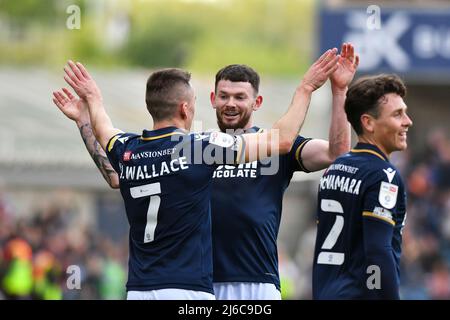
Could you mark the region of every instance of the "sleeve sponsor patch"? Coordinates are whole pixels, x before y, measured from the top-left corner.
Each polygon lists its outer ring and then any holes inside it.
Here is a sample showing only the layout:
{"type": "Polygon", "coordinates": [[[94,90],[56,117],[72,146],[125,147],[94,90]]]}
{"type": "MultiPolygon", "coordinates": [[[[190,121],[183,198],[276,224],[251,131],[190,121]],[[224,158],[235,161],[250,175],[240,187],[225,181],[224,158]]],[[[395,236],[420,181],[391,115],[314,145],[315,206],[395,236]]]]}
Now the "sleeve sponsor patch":
{"type": "Polygon", "coordinates": [[[395,207],[397,200],[398,190],[398,186],[393,184],[382,181],[380,187],[379,196],[378,198],[379,202],[383,207],[387,209],[391,209],[395,207]]]}
{"type": "Polygon", "coordinates": [[[362,215],[365,217],[373,217],[383,221],[387,222],[393,226],[395,226],[395,223],[393,219],[392,218],[392,212],[384,208],[380,207],[375,207],[373,211],[373,212],[368,211],[364,211],[362,215]]]}
{"type": "Polygon", "coordinates": [[[375,207],[373,211],[373,213],[374,215],[379,217],[385,219],[393,220],[392,213],[391,211],[382,207],[375,207]]]}

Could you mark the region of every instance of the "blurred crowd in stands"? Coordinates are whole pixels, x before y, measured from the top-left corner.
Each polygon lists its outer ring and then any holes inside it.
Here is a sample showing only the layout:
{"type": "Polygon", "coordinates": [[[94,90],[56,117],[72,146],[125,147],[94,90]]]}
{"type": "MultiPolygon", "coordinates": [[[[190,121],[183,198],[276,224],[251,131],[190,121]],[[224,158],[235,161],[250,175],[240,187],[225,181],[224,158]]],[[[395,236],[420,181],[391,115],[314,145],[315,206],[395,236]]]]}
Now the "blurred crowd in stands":
{"type": "Polygon", "coordinates": [[[127,251],[127,243],[115,243],[107,236],[99,233],[91,227],[81,227],[75,221],[78,212],[54,205],[42,211],[36,212],[24,218],[17,219],[5,199],[0,196],[0,299],[29,299],[48,300],[71,299],[125,299],[125,291],[127,251]]]}
{"type": "MultiPolygon", "coordinates": [[[[14,212],[14,208],[0,192],[0,299],[124,299],[127,268],[128,246],[128,236],[124,235],[122,240],[114,240],[93,227],[77,226],[73,220],[78,214],[72,210],[56,205],[19,219],[14,212]],[[67,285],[72,274],[67,272],[69,266],[76,266],[80,271],[80,290],[67,285]]],[[[403,231],[403,251],[401,269],[401,299],[450,299],[450,138],[441,128],[429,133],[426,149],[422,153],[413,154],[414,147],[410,141],[409,152],[393,153],[392,161],[400,171],[408,188],[408,213],[405,227],[403,231]]],[[[311,276],[316,227],[315,213],[311,212],[308,226],[300,235],[295,254],[288,254],[281,242],[279,245],[279,251],[282,292],[283,299],[311,299],[311,276]]]]}

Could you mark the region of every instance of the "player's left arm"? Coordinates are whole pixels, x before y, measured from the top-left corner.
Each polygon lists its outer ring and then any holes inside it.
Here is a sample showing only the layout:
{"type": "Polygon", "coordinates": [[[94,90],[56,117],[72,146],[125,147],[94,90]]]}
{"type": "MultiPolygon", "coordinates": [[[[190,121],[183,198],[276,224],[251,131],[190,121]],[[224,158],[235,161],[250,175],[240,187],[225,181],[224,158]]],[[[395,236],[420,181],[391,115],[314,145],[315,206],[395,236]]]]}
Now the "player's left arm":
{"type": "Polygon", "coordinates": [[[332,93],[332,109],[331,122],[329,132],[329,140],[313,139],[306,144],[303,149],[301,155],[301,159],[304,166],[308,171],[314,171],[321,170],[327,167],[339,156],[349,151],[351,143],[351,133],[350,124],[348,123],[344,108],[348,86],[352,81],[359,63],[359,56],[354,54],[354,48],[351,44],[343,43],[337,69],[330,77],[332,93]]]}
{"type": "Polygon", "coordinates": [[[366,191],[364,202],[364,206],[362,214],[363,218],[363,234],[364,248],[367,261],[367,268],[371,267],[371,271],[368,273],[367,278],[371,276],[370,272],[378,272],[379,282],[380,287],[367,288],[374,299],[399,299],[399,285],[398,281],[397,268],[392,245],[395,225],[395,216],[401,208],[401,191],[399,195],[399,185],[401,181],[395,180],[391,183],[385,179],[381,179],[366,191]]]}
{"type": "MultiPolygon", "coordinates": [[[[363,219],[363,228],[364,246],[367,262],[367,279],[375,272],[379,272],[379,289],[374,282],[374,287],[367,289],[372,293],[372,297],[376,299],[391,300],[396,300],[400,299],[399,294],[399,287],[397,281],[397,270],[392,249],[393,226],[381,221],[373,219],[363,219]]],[[[364,285],[368,285],[367,280],[364,285]]],[[[376,282],[376,278],[373,279],[376,282]]]]}
{"type": "Polygon", "coordinates": [[[336,48],[327,51],[311,66],[305,74],[301,82],[296,89],[290,105],[287,111],[279,120],[274,123],[272,129],[259,133],[242,134],[242,137],[245,143],[246,147],[243,157],[245,162],[250,162],[256,160],[261,160],[272,155],[283,154],[290,152],[296,138],[304,122],[311,98],[313,92],[322,86],[328,79],[333,72],[338,68],[337,64],[339,59],[336,48]]]}

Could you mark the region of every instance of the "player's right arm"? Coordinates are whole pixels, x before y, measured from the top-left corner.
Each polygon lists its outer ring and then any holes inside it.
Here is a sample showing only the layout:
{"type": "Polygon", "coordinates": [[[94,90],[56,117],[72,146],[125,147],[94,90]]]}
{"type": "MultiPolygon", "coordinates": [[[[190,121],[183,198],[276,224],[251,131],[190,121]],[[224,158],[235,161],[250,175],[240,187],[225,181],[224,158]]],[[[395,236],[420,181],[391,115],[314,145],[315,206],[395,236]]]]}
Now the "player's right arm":
{"type": "Polygon", "coordinates": [[[309,68],[300,84],[296,89],[290,105],[287,111],[274,125],[270,131],[260,133],[244,134],[243,137],[245,141],[245,162],[250,162],[274,155],[279,154],[285,154],[290,151],[297,136],[304,122],[313,92],[324,84],[329,77],[338,67],[339,55],[336,55],[338,49],[334,48],[327,51],[309,68]]]}
{"type": "Polygon", "coordinates": [[[105,151],[106,150],[107,144],[110,139],[122,131],[114,127],[111,120],[106,112],[103,103],[103,99],[100,90],[93,79],[83,65],[78,62],[76,64],[69,60],[68,65],[69,66],[64,68],[66,74],[64,77],[65,81],[70,85],[80,98],[85,100],[88,104],[89,113],[90,119],[95,137],[105,151]]]}
{"type": "Polygon", "coordinates": [[[316,171],[321,170],[327,167],[339,156],[349,151],[351,143],[351,134],[350,125],[347,119],[345,111],[345,103],[347,90],[349,85],[353,79],[359,64],[359,55],[355,53],[353,45],[345,42],[342,46],[339,62],[339,67],[330,77],[332,96],[332,106],[331,121],[328,134],[328,141],[320,139],[313,139],[306,144],[298,158],[302,160],[302,165],[309,171],[316,171]]]}

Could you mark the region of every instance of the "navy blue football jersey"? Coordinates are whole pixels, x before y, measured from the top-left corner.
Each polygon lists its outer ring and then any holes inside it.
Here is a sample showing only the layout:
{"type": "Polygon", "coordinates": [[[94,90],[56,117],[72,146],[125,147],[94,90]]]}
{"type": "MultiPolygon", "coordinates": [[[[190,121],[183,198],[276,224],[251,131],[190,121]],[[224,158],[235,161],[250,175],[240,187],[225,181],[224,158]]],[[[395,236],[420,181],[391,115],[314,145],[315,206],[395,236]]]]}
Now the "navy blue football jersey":
{"type": "MultiPolygon", "coordinates": [[[[290,182],[294,171],[308,171],[303,167],[300,156],[302,149],[309,140],[299,136],[295,141],[290,153],[260,161],[234,166],[221,165],[217,168],[214,174],[211,203],[212,209],[213,250],[214,264],[214,282],[252,282],[273,283],[280,290],[280,284],[278,266],[277,238],[281,217],[283,195],[290,182]]],[[[261,131],[256,127],[252,127],[248,132],[261,131]]]]}
{"type": "Polygon", "coordinates": [[[212,280],[212,264],[210,203],[212,176],[218,164],[235,163],[243,153],[243,139],[218,132],[207,134],[188,134],[174,127],[168,127],[151,131],[144,130],[142,135],[127,133],[118,134],[109,141],[107,148],[107,155],[112,165],[119,175],[121,193],[124,200],[127,217],[130,226],[129,241],[129,270],[127,290],[142,291],[169,288],[173,288],[202,291],[213,293],[212,280]]]}
{"type": "Polygon", "coordinates": [[[313,299],[399,299],[399,265],[401,252],[402,232],[406,216],[406,194],[404,185],[397,169],[389,162],[387,157],[374,145],[359,142],[350,152],[338,158],[325,172],[320,181],[318,197],[318,225],[313,270],[313,299]]]}

